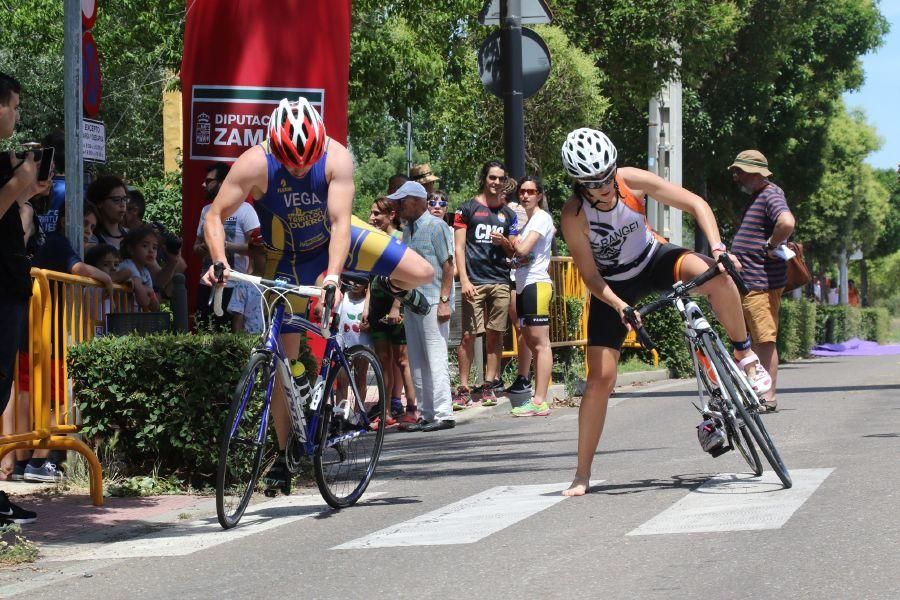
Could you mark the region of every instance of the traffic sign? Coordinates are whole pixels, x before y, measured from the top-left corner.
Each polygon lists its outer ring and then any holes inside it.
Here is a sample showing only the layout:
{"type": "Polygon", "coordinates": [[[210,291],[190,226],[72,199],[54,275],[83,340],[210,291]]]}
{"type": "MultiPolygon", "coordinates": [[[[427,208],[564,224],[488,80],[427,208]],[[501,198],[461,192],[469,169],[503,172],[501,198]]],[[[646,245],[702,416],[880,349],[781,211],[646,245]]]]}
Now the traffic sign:
{"type": "Polygon", "coordinates": [[[82,14],[82,28],[86,31],[93,28],[97,14],[97,0],[81,0],[82,14]]]}
{"type": "MultiPolygon", "coordinates": [[[[552,13],[544,0],[521,0],[521,24],[548,24],[552,22],[552,13]]],[[[501,15],[500,4],[501,0],[488,0],[479,15],[479,22],[483,25],[500,25],[501,15]]]]}
{"type": "Polygon", "coordinates": [[[87,119],[82,119],[82,150],[84,160],[95,162],[106,163],[106,158],[105,126],[102,121],[87,119]]]}
{"type": "Polygon", "coordinates": [[[84,112],[90,117],[98,117],[102,94],[101,73],[97,46],[90,31],[84,31],[82,41],[82,70],[83,92],[83,104],[84,112]]]}
{"type": "MultiPolygon", "coordinates": [[[[533,95],[541,88],[548,78],[552,63],[548,47],[542,38],[532,30],[522,27],[522,53],[523,97],[527,98],[533,95]]],[[[478,69],[482,82],[486,89],[498,97],[503,98],[501,48],[501,31],[495,31],[483,42],[478,55],[478,69]]]]}

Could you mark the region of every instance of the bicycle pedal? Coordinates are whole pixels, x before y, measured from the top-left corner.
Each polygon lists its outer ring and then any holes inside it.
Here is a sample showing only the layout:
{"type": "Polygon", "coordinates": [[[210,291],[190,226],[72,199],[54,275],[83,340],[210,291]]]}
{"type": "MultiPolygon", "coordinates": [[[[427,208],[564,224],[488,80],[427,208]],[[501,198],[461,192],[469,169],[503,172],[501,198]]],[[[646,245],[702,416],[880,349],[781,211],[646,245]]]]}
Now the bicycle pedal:
{"type": "Polygon", "coordinates": [[[731,445],[724,445],[707,452],[714,458],[716,458],[734,449],[731,445]]]}

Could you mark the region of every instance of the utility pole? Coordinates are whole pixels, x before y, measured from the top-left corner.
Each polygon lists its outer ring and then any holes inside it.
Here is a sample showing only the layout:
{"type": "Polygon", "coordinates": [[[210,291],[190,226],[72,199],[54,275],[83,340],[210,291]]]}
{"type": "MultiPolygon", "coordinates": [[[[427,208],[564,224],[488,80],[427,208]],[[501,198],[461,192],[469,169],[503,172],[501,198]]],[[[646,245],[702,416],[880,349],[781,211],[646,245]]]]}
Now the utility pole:
{"type": "MultiPolygon", "coordinates": [[[[682,86],[680,81],[674,80],[664,85],[657,96],[651,98],[649,104],[648,153],[648,167],[650,171],[677,185],[682,186],[682,86]]],[[[680,210],[659,203],[651,198],[647,206],[647,217],[652,228],[672,243],[682,246],[682,215],[680,210]]]]}
{"type": "Polygon", "coordinates": [[[522,23],[521,0],[500,0],[501,16],[501,53],[503,61],[504,137],[504,149],[505,161],[509,175],[518,180],[524,176],[525,166],[524,104],[522,62],[522,23]]]}
{"type": "Polygon", "coordinates": [[[83,177],[82,136],[82,115],[83,111],[82,84],[82,4],[80,0],[64,0],[65,19],[64,40],[64,106],[66,159],[65,166],[66,193],[65,198],[66,236],[79,256],[83,256],[83,208],[82,199],[83,177]]]}

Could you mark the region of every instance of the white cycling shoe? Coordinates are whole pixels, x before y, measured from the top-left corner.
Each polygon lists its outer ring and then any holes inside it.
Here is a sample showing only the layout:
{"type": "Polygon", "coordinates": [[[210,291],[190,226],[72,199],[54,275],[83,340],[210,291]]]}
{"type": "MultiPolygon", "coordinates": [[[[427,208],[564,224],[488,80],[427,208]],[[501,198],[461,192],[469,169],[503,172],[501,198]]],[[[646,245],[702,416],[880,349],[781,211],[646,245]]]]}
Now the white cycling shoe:
{"type": "Polygon", "coordinates": [[[752,352],[738,362],[738,366],[746,372],[746,367],[754,363],[756,363],[754,376],[747,375],[748,380],[752,388],[757,395],[761,396],[771,390],[773,384],[771,376],[762,365],[756,354],[752,352]]]}

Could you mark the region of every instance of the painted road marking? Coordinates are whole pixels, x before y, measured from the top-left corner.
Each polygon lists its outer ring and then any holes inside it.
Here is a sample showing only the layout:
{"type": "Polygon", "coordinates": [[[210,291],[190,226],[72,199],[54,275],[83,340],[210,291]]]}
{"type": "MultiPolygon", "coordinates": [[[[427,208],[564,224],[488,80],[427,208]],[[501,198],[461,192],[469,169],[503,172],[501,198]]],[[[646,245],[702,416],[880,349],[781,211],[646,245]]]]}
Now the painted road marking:
{"type": "Polygon", "coordinates": [[[785,491],[774,472],[766,471],[762,477],[756,478],[749,474],[720,474],[712,478],[664,511],[632,531],[627,535],[642,535],[775,529],[781,528],[832,472],[832,468],[792,470],[793,487],[785,491]]]}
{"type": "MultiPolygon", "coordinates": [[[[215,517],[176,525],[138,538],[110,543],[99,543],[90,548],[74,554],[61,547],[59,552],[47,552],[43,559],[53,561],[92,560],[108,560],[145,557],[182,556],[190,554],[314,516],[329,509],[318,495],[309,494],[284,497],[256,504],[248,508],[239,525],[228,531],[223,530],[215,517]]],[[[382,492],[366,493],[365,499],[369,500],[384,494],[382,492]]]]}
{"type": "MultiPolygon", "coordinates": [[[[338,546],[332,549],[353,549],[410,546],[449,545],[474,543],[492,534],[546,509],[565,499],[560,493],[570,485],[565,483],[495,487],[415,518],[381,530],[338,546]]],[[[597,485],[603,481],[592,481],[590,485],[597,485]]]]}

